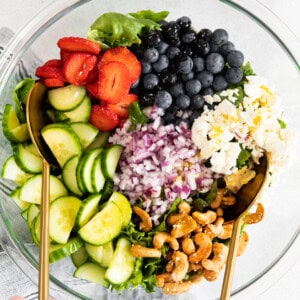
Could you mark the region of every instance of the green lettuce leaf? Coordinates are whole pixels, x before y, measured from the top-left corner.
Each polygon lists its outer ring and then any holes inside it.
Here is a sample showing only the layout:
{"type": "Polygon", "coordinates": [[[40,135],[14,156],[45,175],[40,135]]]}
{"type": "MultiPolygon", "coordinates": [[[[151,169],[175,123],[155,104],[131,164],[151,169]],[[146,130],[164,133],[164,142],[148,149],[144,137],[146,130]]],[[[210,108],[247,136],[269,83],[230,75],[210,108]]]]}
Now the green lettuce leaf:
{"type": "Polygon", "coordinates": [[[140,19],[148,19],[157,22],[164,20],[169,14],[169,13],[170,12],[166,11],[155,12],[151,10],[143,10],[127,14],[135,18],[140,19]]]}

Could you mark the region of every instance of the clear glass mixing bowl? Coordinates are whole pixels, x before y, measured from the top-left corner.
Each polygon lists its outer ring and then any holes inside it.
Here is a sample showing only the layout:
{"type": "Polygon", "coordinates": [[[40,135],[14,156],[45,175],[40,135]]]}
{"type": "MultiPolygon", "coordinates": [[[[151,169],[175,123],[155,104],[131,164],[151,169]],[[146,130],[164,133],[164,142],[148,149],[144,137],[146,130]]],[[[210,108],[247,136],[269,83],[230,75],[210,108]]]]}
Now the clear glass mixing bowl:
{"type": "MultiPolygon", "coordinates": [[[[86,37],[87,29],[96,18],[104,12],[113,11],[124,13],[145,9],[151,9],[155,11],[166,10],[170,11],[169,20],[185,15],[190,16],[196,28],[225,28],[238,49],[242,50],[256,72],[275,84],[277,91],[281,96],[288,125],[296,133],[300,126],[300,104],[299,100],[300,90],[300,74],[294,50],[299,46],[293,38],[290,39],[291,45],[286,40],[293,35],[285,28],[279,33],[276,27],[269,28],[259,17],[233,1],[189,0],[167,0],[161,1],[117,0],[69,1],[56,1],[42,10],[22,31],[17,34],[0,61],[0,101],[1,120],[4,104],[12,101],[12,91],[16,83],[24,77],[33,75],[36,66],[49,59],[60,56],[55,43],[60,37],[74,35],[86,37]]],[[[246,253],[238,259],[233,284],[233,294],[239,293],[261,278],[282,258],[299,234],[299,215],[300,203],[296,197],[300,171],[300,157],[295,157],[273,189],[264,220],[257,225],[249,227],[250,242],[246,253]]],[[[163,297],[161,293],[146,294],[140,289],[120,295],[103,290],[99,285],[86,282],[72,277],[74,267],[68,258],[51,265],[51,294],[59,299],[216,299],[220,294],[222,275],[217,282],[202,282],[196,286],[187,294],[176,297],[163,297]]],[[[2,236],[2,245],[14,261],[28,277],[37,282],[38,275],[38,249],[32,242],[30,234],[17,206],[8,196],[14,186],[1,178],[0,191],[0,205],[2,236]]],[[[11,153],[11,149],[1,131],[0,135],[1,155],[1,165],[11,153]]],[[[241,1],[245,5],[252,5],[241,1]]]]}

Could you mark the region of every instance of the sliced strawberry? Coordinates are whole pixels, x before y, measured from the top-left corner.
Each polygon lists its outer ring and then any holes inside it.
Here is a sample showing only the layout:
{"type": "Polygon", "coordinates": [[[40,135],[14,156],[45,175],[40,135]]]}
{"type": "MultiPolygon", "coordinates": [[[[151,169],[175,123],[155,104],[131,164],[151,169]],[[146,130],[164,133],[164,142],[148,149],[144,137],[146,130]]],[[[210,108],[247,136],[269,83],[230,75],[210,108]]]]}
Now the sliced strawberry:
{"type": "Polygon", "coordinates": [[[72,52],[68,52],[61,50],[60,53],[60,57],[63,64],[64,64],[67,59],[73,54],[72,52]]]}
{"type": "Polygon", "coordinates": [[[130,72],[124,63],[115,61],[104,63],[100,62],[98,65],[99,69],[98,92],[99,97],[102,101],[113,104],[117,103],[127,95],[129,91],[131,84],[130,76],[130,72]]]}
{"type": "Polygon", "coordinates": [[[60,68],[62,67],[62,61],[59,59],[51,59],[47,61],[46,61],[44,65],[45,66],[55,67],[60,68]]]}
{"type": "Polygon", "coordinates": [[[53,87],[60,87],[64,86],[64,80],[62,80],[55,78],[47,78],[43,80],[44,85],[50,88],[53,87]]]}
{"type": "Polygon", "coordinates": [[[63,71],[62,73],[62,68],[58,67],[51,66],[47,65],[44,65],[37,68],[35,74],[37,77],[44,78],[55,78],[60,80],[64,80],[63,71]]]}
{"type": "Polygon", "coordinates": [[[86,86],[87,90],[91,95],[92,96],[96,98],[98,98],[98,83],[96,80],[95,82],[87,83],[86,86]]]}
{"type": "Polygon", "coordinates": [[[102,62],[107,62],[116,61],[124,63],[126,65],[130,72],[131,80],[131,84],[135,83],[136,81],[139,77],[141,73],[141,64],[137,58],[128,48],[122,46],[120,47],[112,48],[106,51],[103,55],[101,59],[102,62]]]}
{"type": "Polygon", "coordinates": [[[89,54],[85,53],[75,53],[65,60],[63,67],[63,73],[65,77],[66,80],[70,83],[74,85],[81,86],[86,84],[89,74],[95,67],[97,63],[97,57],[94,55],[89,54]]]}
{"type": "Polygon", "coordinates": [[[139,100],[138,99],[138,96],[135,94],[128,94],[128,95],[124,97],[121,101],[115,104],[108,104],[107,107],[117,114],[120,118],[128,118],[128,106],[135,101],[139,100]]]}
{"type": "Polygon", "coordinates": [[[100,45],[96,42],[79,37],[74,37],[70,36],[72,37],[64,37],[58,40],[57,44],[60,49],[67,52],[86,52],[92,54],[98,55],[100,52],[100,45]]]}
{"type": "Polygon", "coordinates": [[[114,129],[118,126],[119,122],[119,118],[118,115],[111,111],[108,107],[102,106],[97,104],[92,106],[91,115],[90,114],[89,122],[96,127],[101,131],[110,131],[114,129]]]}

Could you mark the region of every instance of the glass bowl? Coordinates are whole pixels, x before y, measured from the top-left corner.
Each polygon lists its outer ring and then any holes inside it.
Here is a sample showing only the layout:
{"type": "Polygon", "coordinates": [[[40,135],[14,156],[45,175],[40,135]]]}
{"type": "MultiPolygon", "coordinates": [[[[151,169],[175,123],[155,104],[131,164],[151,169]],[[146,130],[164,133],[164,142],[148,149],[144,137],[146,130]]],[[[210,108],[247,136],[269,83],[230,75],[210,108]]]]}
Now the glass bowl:
{"type": "MultiPolygon", "coordinates": [[[[294,50],[297,45],[292,38],[290,48],[287,39],[291,34],[286,28],[279,32],[279,28],[271,29],[256,15],[232,1],[190,0],[141,1],[137,0],[115,0],[69,1],[55,1],[40,12],[22,31],[17,34],[2,57],[0,64],[0,102],[1,120],[4,105],[12,101],[12,91],[16,83],[24,77],[33,75],[35,68],[43,62],[51,58],[60,57],[55,43],[60,37],[74,35],[85,37],[88,28],[96,18],[104,12],[113,11],[124,13],[145,9],[151,9],[155,11],[168,10],[170,14],[168,19],[173,20],[184,15],[190,16],[196,28],[225,28],[238,49],[243,51],[247,61],[250,61],[256,73],[266,78],[275,85],[278,93],[281,97],[289,128],[296,133],[300,125],[300,103],[298,98],[300,94],[300,74],[294,50]],[[286,36],[283,32],[288,32],[286,36]]],[[[298,178],[300,171],[300,158],[295,156],[272,190],[264,220],[255,226],[249,226],[250,241],[247,250],[237,261],[233,283],[232,294],[238,294],[262,278],[285,254],[299,234],[299,216],[300,203],[296,197],[298,178]]],[[[164,296],[158,291],[152,294],[146,294],[140,289],[120,295],[106,291],[98,285],[72,277],[74,268],[70,260],[67,258],[51,265],[51,295],[60,299],[212,299],[216,299],[220,295],[222,276],[215,282],[201,282],[188,293],[178,296],[164,296]]],[[[3,247],[18,266],[36,284],[38,276],[38,249],[33,243],[28,229],[18,207],[9,195],[14,186],[1,178],[0,191],[1,234],[3,247]]],[[[1,166],[12,151],[1,130],[0,136],[1,152],[1,166]]]]}

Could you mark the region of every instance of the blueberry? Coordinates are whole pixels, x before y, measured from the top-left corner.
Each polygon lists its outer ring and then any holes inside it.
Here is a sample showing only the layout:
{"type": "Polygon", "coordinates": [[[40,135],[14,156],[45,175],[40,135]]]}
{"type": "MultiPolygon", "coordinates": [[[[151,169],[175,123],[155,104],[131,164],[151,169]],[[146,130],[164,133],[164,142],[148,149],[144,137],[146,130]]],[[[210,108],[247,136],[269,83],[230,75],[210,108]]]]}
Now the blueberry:
{"type": "Polygon", "coordinates": [[[169,60],[167,56],[163,54],[164,55],[160,55],[157,61],[158,62],[156,62],[152,64],[152,68],[158,73],[159,73],[165,69],[169,66],[169,60]]]}
{"type": "Polygon", "coordinates": [[[172,97],[170,93],[165,90],[160,90],[162,91],[158,91],[155,96],[155,104],[159,107],[163,109],[166,109],[170,107],[172,103],[172,97]]]}
{"type": "Polygon", "coordinates": [[[156,48],[158,50],[159,54],[165,54],[169,46],[170,45],[165,42],[163,41],[162,40],[156,48]]]}
{"type": "Polygon", "coordinates": [[[151,72],[152,68],[151,64],[148,62],[146,62],[142,60],[141,62],[142,70],[142,74],[147,74],[151,72]]]}
{"type": "Polygon", "coordinates": [[[181,41],[179,37],[175,38],[168,39],[168,42],[171,46],[178,47],[181,45],[181,41]]]}
{"type": "Polygon", "coordinates": [[[190,105],[190,98],[189,96],[185,94],[183,94],[179,95],[176,99],[176,104],[178,108],[184,110],[182,109],[187,109],[190,105]]]}
{"type": "Polygon", "coordinates": [[[185,74],[181,74],[181,77],[182,81],[186,81],[190,80],[194,78],[194,72],[192,71],[190,72],[185,74]]]}
{"type": "Polygon", "coordinates": [[[180,49],[177,47],[171,46],[167,49],[166,54],[169,59],[173,59],[180,54],[180,49]]]}
{"type": "Polygon", "coordinates": [[[205,103],[204,97],[199,94],[195,95],[191,98],[191,109],[196,110],[202,109],[205,103]]]}
{"type": "Polygon", "coordinates": [[[175,84],[177,80],[177,75],[173,73],[168,70],[164,70],[159,76],[160,77],[160,81],[164,87],[168,87],[175,84]]]}
{"type": "Polygon", "coordinates": [[[203,58],[201,57],[194,57],[193,60],[193,69],[195,72],[199,72],[204,70],[205,66],[205,62],[203,58]]]}
{"type": "Polygon", "coordinates": [[[149,90],[153,89],[157,87],[159,82],[159,78],[156,74],[150,73],[148,74],[146,74],[143,79],[143,85],[145,89],[149,89],[149,90]]]}
{"type": "Polygon", "coordinates": [[[212,34],[211,39],[212,43],[219,45],[221,45],[227,42],[228,40],[228,34],[226,30],[224,29],[216,29],[212,34]]]}
{"type": "Polygon", "coordinates": [[[183,16],[179,18],[176,21],[176,22],[180,27],[181,30],[186,30],[190,28],[191,24],[191,20],[190,18],[186,16],[183,16]]]}
{"type": "Polygon", "coordinates": [[[192,80],[187,81],[185,85],[185,88],[188,95],[191,96],[195,95],[199,93],[201,89],[201,85],[200,81],[196,79],[192,79],[192,80]]]}
{"type": "Polygon", "coordinates": [[[195,39],[196,41],[196,34],[193,30],[189,30],[185,32],[181,37],[182,42],[188,44],[192,43],[195,39]]]}
{"type": "Polygon", "coordinates": [[[157,49],[153,47],[149,48],[147,48],[144,53],[144,61],[146,62],[153,63],[157,61],[159,57],[159,53],[157,49]]]}
{"type": "Polygon", "coordinates": [[[200,111],[193,111],[191,115],[189,116],[189,120],[191,124],[193,123],[195,119],[196,119],[200,116],[202,112],[200,111]]]}
{"type": "Polygon", "coordinates": [[[211,86],[214,77],[212,73],[206,70],[204,70],[196,74],[195,78],[199,80],[201,83],[202,88],[206,88],[210,86],[211,86]]]}
{"type": "Polygon", "coordinates": [[[152,30],[154,31],[149,31],[144,34],[143,37],[144,42],[150,47],[154,47],[158,45],[161,41],[162,37],[160,31],[156,30],[152,30]]]}
{"type": "Polygon", "coordinates": [[[218,53],[212,53],[208,55],[206,59],[206,69],[212,73],[215,74],[219,73],[223,70],[225,63],[224,59],[222,55],[218,53]]]}
{"type": "Polygon", "coordinates": [[[180,47],[180,50],[182,55],[193,56],[193,50],[190,45],[186,44],[182,44],[180,47]]]}
{"type": "Polygon", "coordinates": [[[140,82],[140,78],[139,78],[131,85],[131,89],[133,89],[137,88],[140,82]]]}
{"type": "Polygon", "coordinates": [[[193,61],[190,56],[185,55],[180,55],[176,61],[177,67],[177,72],[184,74],[188,73],[192,70],[193,66],[193,61]]]}
{"type": "Polygon", "coordinates": [[[232,67],[238,67],[242,66],[242,65],[244,61],[244,56],[242,52],[237,50],[231,50],[227,56],[227,60],[228,64],[232,67]]]}
{"type": "Polygon", "coordinates": [[[175,120],[176,119],[174,114],[171,112],[166,112],[162,118],[163,120],[164,125],[167,125],[173,123],[175,120]]]}
{"type": "Polygon", "coordinates": [[[226,70],[225,76],[226,80],[230,83],[235,84],[239,83],[242,79],[243,77],[243,73],[241,69],[233,67],[226,70]]]}
{"type": "Polygon", "coordinates": [[[200,40],[196,40],[193,44],[193,48],[195,53],[201,56],[206,56],[211,50],[211,48],[209,42],[204,39],[198,39],[200,40]]]}
{"type": "Polygon", "coordinates": [[[175,98],[179,96],[179,95],[184,93],[184,88],[182,83],[176,83],[176,84],[170,87],[169,90],[169,91],[174,98],[175,96],[175,98]]]}
{"type": "Polygon", "coordinates": [[[210,42],[209,46],[210,44],[210,51],[211,53],[215,52],[219,52],[220,46],[221,45],[218,45],[212,42],[210,42]]]}
{"type": "Polygon", "coordinates": [[[178,24],[174,21],[171,21],[163,27],[163,33],[167,40],[177,39],[179,36],[180,29],[180,25],[178,24]]]}
{"type": "Polygon", "coordinates": [[[197,35],[199,39],[203,39],[207,41],[210,41],[211,40],[212,32],[210,29],[204,28],[205,29],[201,29],[198,33],[197,35]]]}
{"type": "Polygon", "coordinates": [[[153,93],[146,93],[139,96],[139,104],[143,107],[153,106],[155,101],[155,94],[153,93]]]}
{"type": "Polygon", "coordinates": [[[215,91],[220,91],[224,90],[228,87],[228,83],[224,76],[222,75],[216,75],[214,79],[212,85],[215,91]]]}
{"type": "Polygon", "coordinates": [[[224,57],[227,57],[228,53],[233,50],[235,49],[235,47],[233,43],[229,41],[225,43],[220,46],[219,51],[224,57]]]}
{"type": "Polygon", "coordinates": [[[206,96],[208,95],[212,96],[214,93],[213,89],[211,87],[207,87],[203,89],[201,89],[201,94],[202,96],[206,96]]]}

